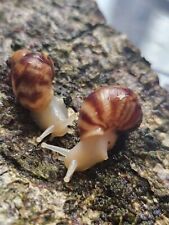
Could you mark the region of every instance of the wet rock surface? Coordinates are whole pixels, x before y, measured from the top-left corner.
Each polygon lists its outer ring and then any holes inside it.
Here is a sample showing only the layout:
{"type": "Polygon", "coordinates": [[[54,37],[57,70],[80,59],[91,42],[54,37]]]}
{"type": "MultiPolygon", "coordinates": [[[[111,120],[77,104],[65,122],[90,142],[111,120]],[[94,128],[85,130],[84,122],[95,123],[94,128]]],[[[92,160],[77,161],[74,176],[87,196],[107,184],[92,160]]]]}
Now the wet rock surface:
{"type": "MultiPolygon", "coordinates": [[[[0,14],[0,140],[0,224],[76,224],[142,224],[147,225],[156,224],[169,225],[169,142],[169,94],[159,86],[158,77],[151,69],[149,63],[141,56],[139,51],[127,40],[126,36],[121,34],[107,26],[94,1],[62,0],[26,1],[1,1],[0,14]],[[13,96],[6,60],[13,51],[27,46],[34,51],[47,51],[53,59],[55,64],[55,71],[54,88],[56,93],[64,97],[65,104],[78,112],[84,97],[88,95],[92,89],[105,84],[118,84],[128,86],[138,93],[143,107],[144,115],[143,122],[139,129],[130,134],[121,136],[115,147],[109,154],[109,159],[82,173],[76,173],[69,184],[64,184],[63,179],[66,170],[62,162],[58,161],[56,155],[46,150],[42,150],[35,140],[41,132],[31,118],[29,112],[20,106],[13,96]]],[[[75,122],[70,133],[61,138],[55,138],[51,143],[70,148],[78,141],[78,134],[75,122]]]]}

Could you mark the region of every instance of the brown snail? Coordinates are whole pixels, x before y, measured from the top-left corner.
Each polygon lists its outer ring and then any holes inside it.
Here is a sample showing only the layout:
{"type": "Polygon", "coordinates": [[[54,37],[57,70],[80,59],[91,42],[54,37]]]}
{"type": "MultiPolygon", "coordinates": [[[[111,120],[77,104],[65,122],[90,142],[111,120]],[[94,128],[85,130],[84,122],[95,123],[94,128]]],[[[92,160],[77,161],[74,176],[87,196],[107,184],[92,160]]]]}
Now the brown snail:
{"type": "Polygon", "coordinates": [[[62,136],[66,133],[68,129],[68,125],[72,123],[74,117],[68,117],[68,113],[64,103],[62,99],[58,97],[54,96],[52,81],[54,77],[54,65],[52,60],[47,54],[38,52],[34,53],[26,49],[22,49],[15,52],[8,61],[8,65],[9,65],[11,69],[10,76],[11,74],[12,85],[13,91],[18,101],[26,108],[31,111],[31,113],[35,121],[39,126],[44,131],[41,136],[37,138],[38,143],[45,137],[51,133],[53,137],[56,136],[62,136]]]}
{"type": "Polygon", "coordinates": [[[74,147],[70,150],[47,144],[42,142],[42,147],[52,150],[64,156],[64,162],[66,167],[68,168],[67,173],[64,179],[65,182],[69,182],[71,177],[75,171],[83,171],[91,167],[97,163],[108,159],[108,150],[112,148],[116,141],[118,136],[118,132],[124,132],[133,129],[137,128],[140,124],[142,120],[142,113],[141,106],[135,93],[131,90],[127,88],[118,86],[105,86],[98,89],[89,95],[84,102],[79,113],[78,125],[80,132],[80,142],[74,147]]]}

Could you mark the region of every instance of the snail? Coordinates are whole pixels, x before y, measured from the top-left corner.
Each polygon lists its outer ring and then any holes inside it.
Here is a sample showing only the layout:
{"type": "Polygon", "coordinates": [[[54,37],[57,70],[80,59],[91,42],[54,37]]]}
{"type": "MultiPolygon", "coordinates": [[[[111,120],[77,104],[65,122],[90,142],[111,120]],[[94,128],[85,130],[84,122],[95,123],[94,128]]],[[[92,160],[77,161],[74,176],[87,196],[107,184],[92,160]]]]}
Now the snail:
{"type": "Polygon", "coordinates": [[[30,110],[32,116],[34,120],[44,132],[37,138],[37,142],[41,142],[43,138],[50,134],[54,137],[57,136],[63,136],[68,131],[68,127],[73,121],[73,116],[68,117],[68,112],[64,103],[62,99],[58,97],[54,96],[54,92],[52,84],[52,81],[54,77],[54,65],[52,60],[47,54],[38,52],[34,53],[26,49],[22,49],[13,53],[13,54],[9,59],[7,63],[11,69],[10,73],[12,82],[12,86],[14,94],[21,105],[30,110]]]}
{"type": "Polygon", "coordinates": [[[97,89],[88,96],[84,102],[81,108],[79,113],[78,126],[80,133],[80,142],[76,145],[70,150],[63,148],[47,144],[43,142],[41,146],[44,148],[49,149],[58,153],[64,156],[64,163],[67,168],[67,172],[64,181],[69,182],[71,177],[75,171],[83,171],[95,165],[95,164],[108,159],[108,150],[112,149],[117,139],[119,132],[123,132],[132,130],[136,128],[141,124],[142,118],[142,111],[141,106],[136,95],[133,91],[126,87],[114,86],[113,85],[102,87],[97,89]]]}

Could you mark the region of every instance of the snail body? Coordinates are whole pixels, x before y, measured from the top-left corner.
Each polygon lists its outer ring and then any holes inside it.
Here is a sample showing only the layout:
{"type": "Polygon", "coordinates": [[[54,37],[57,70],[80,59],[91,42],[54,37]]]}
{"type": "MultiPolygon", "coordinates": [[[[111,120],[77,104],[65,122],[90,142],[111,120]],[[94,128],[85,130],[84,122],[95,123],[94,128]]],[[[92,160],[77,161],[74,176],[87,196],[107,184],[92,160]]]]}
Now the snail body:
{"type": "Polygon", "coordinates": [[[79,113],[78,126],[80,134],[80,142],[76,145],[70,150],[47,144],[42,142],[42,147],[52,150],[59,153],[64,156],[65,156],[64,161],[65,165],[68,169],[64,179],[68,183],[75,170],[76,171],[83,171],[95,165],[95,164],[108,159],[108,150],[112,149],[118,137],[118,132],[124,132],[132,130],[138,127],[142,120],[142,113],[141,106],[136,95],[133,91],[128,88],[117,86],[106,86],[97,89],[86,98],[81,108],[79,113]]]}
{"type": "Polygon", "coordinates": [[[17,99],[21,105],[30,110],[31,114],[35,121],[44,132],[37,140],[39,142],[50,133],[53,136],[61,136],[65,134],[68,130],[67,126],[72,123],[72,118],[69,118],[68,115],[67,110],[64,104],[63,100],[58,97],[54,96],[52,81],[54,77],[54,65],[52,60],[47,54],[41,53],[34,53],[26,49],[15,51],[9,60],[8,63],[11,69],[10,76],[11,74],[12,85],[13,91],[17,99]]]}

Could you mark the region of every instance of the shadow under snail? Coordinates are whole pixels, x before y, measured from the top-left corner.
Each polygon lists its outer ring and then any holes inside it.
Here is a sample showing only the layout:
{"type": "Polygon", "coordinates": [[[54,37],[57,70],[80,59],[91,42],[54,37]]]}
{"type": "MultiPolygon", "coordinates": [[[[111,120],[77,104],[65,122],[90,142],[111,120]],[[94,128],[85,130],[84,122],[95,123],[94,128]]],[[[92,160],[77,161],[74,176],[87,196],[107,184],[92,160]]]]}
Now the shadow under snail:
{"type": "Polygon", "coordinates": [[[68,112],[62,98],[54,96],[52,81],[54,77],[54,65],[52,60],[47,54],[38,52],[34,53],[26,49],[22,49],[13,53],[13,55],[9,58],[8,63],[11,69],[10,74],[12,82],[13,91],[17,99],[21,105],[30,110],[32,116],[34,120],[44,132],[37,138],[37,142],[41,142],[47,135],[52,134],[52,137],[58,136],[62,136],[67,133],[68,129],[68,125],[72,124],[74,117],[72,116],[68,117],[68,112]]]}
{"type": "Polygon", "coordinates": [[[80,133],[80,142],[75,145],[71,150],[51,145],[44,143],[43,142],[41,146],[44,148],[49,149],[60,154],[64,157],[64,163],[67,168],[67,172],[64,181],[69,182],[71,177],[75,171],[83,171],[95,165],[95,164],[108,159],[108,150],[112,149],[117,139],[119,132],[123,132],[133,130],[141,124],[142,120],[142,111],[141,106],[136,95],[133,91],[128,88],[119,86],[106,86],[97,89],[86,98],[81,108],[79,113],[78,126],[80,133]]]}

